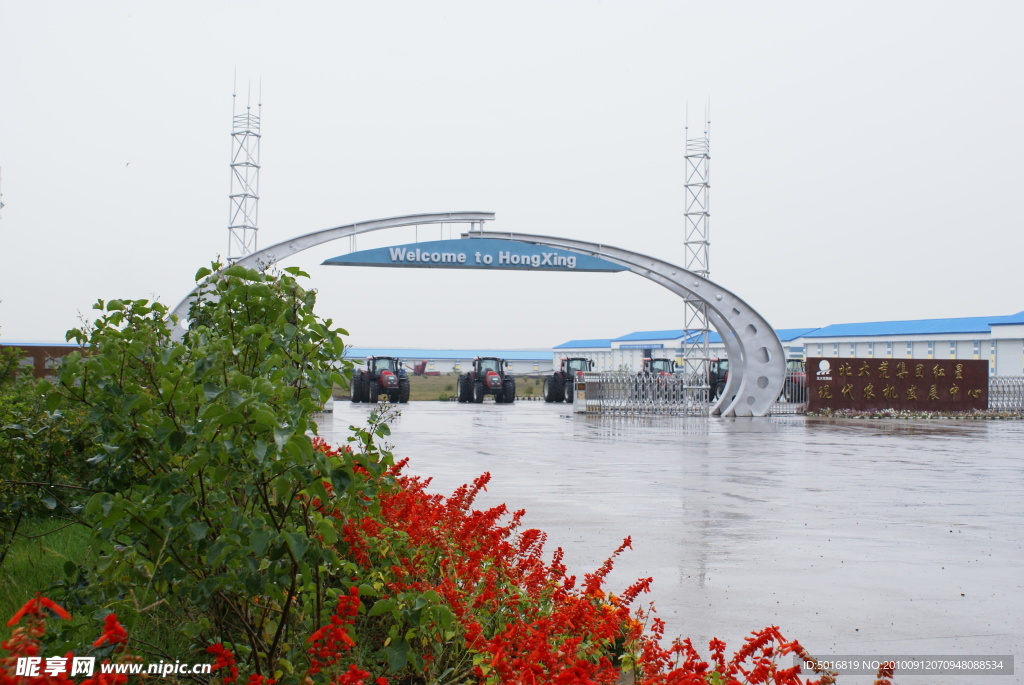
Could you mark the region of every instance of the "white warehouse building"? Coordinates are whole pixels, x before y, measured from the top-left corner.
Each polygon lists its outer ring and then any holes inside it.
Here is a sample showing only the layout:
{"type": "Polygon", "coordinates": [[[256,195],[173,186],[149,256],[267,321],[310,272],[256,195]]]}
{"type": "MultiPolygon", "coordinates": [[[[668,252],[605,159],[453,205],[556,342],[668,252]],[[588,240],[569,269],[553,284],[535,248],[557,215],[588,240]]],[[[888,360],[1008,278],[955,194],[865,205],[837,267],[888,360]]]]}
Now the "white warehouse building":
{"type": "MultiPolygon", "coordinates": [[[[557,368],[559,359],[566,357],[586,357],[595,361],[594,371],[640,371],[643,359],[648,357],[673,359],[682,365],[683,343],[697,334],[678,329],[656,331],[640,331],[609,339],[572,340],[553,348],[553,363],[557,368]]],[[[784,329],[776,331],[789,358],[803,358],[803,349],[800,336],[815,329],[784,329]]],[[[725,357],[725,349],[720,336],[717,332],[710,332],[709,337],[709,350],[711,358],[725,357]]]]}
{"type": "MultiPolygon", "coordinates": [[[[835,324],[820,328],[778,329],[777,333],[789,359],[821,356],[830,357],[950,359],[988,360],[991,375],[1024,376],[1024,311],[1013,315],[862,323],[835,324]]],[[[571,340],[553,348],[553,363],[557,368],[559,359],[565,357],[586,357],[594,360],[596,371],[639,371],[644,357],[666,357],[682,363],[683,344],[692,333],[679,329],[635,332],[615,338],[571,340]]],[[[709,337],[710,358],[721,358],[725,353],[721,338],[715,331],[709,337]]]]}

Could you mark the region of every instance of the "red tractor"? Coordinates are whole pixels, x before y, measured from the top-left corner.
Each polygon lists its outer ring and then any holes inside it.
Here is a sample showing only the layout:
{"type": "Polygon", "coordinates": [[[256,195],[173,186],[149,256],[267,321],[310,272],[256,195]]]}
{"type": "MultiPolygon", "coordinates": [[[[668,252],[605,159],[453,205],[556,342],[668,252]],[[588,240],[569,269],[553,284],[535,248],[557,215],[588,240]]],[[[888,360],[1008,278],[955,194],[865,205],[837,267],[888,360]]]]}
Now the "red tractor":
{"type": "Polygon", "coordinates": [[[663,401],[668,400],[674,400],[680,393],[681,377],[676,374],[676,361],[666,358],[644,358],[642,370],[638,373],[636,394],[638,399],[663,401]]]}
{"type": "MultiPolygon", "coordinates": [[[[728,379],[728,372],[729,364],[728,359],[720,359],[714,358],[708,360],[708,385],[712,402],[722,396],[728,379]]],[[[647,358],[644,362],[642,374],[654,376],[670,376],[676,372],[676,363],[670,359],[660,358],[651,359],[647,358]]]]}
{"type": "Polygon", "coordinates": [[[497,403],[513,403],[515,399],[515,378],[505,371],[508,364],[506,360],[494,357],[478,357],[473,360],[472,370],[458,377],[456,392],[456,399],[460,402],[464,403],[468,402],[481,403],[486,395],[492,395],[497,403]]]}
{"type": "Polygon", "coordinates": [[[408,376],[401,362],[396,357],[369,357],[366,361],[366,368],[354,370],[350,388],[351,392],[351,399],[353,403],[363,402],[376,403],[380,395],[386,393],[389,401],[393,403],[408,403],[410,394],[410,384],[408,376]]]}
{"type": "Polygon", "coordinates": [[[585,372],[592,371],[594,362],[587,358],[562,358],[559,369],[553,372],[551,376],[545,377],[543,387],[543,397],[546,402],[565,402],[572,403],[574,396],[573,388],[576,381],[585,372]]]}

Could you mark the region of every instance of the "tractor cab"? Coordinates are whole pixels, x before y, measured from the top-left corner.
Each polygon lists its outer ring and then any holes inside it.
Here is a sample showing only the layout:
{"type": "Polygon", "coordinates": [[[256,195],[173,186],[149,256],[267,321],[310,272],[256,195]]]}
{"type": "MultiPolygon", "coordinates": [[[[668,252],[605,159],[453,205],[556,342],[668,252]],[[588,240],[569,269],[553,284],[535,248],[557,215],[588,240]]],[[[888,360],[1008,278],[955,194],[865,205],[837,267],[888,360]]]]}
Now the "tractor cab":
{"type": "Polygon", "coordinates": [[[593,367],[593,361],[586,358],[562,358],[562,371],[566,374],[571,375],[591,371],[593,367]]]}
{"type": "Polygon", "coordinates": [[[643,361],[643,369],[642,373],[654,375],[667,375],[674,374],[676,365],[674,360],[663,358],[645,358],[643,361]]]}
{"type": "Polygon", "coordinates": [[[400,363],[397,359],[389,357],[371,357],[367,359],[368,367],[374,375],[378,375],[385,370],[396,374],[399,370],[400,363]]]}
{"type": "Polygon", "coordinates": [[[502,364],[502,360],[497,358],[486,357],[484,358],[477,358],[475,361],[477,368],[477,373],[481,374],[485,374],[489,371],[496,373],[500,375],[503,371],[502,364]]]}

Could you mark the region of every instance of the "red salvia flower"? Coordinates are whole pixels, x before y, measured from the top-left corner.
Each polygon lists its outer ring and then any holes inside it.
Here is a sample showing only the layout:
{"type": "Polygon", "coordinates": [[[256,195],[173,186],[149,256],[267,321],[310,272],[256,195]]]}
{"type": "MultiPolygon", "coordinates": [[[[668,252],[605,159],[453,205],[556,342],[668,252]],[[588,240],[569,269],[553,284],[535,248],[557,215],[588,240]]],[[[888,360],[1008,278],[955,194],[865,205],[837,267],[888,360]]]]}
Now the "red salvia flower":
{"type": "Polygon", "coordinates": [[[114,613],[110,613],[105,618],[105,626],[103,634],[91,645],[98,648],[104,644],[115,644],[127,642],[128,637],[128,633],[120,623],[114,613]]]}
{"type": "Polygon", "coordinates": [[[48,608],[60,617],[66,619],[71,619],[71,615],[62,607],[50,599],[38,594],[36,597],[31,599],[22,606],[12,617],[7,623],[7,626],[14,626],[26,615],[42,618],[46,618],[44,608],[48,608]]]}
{"type": "Polygon", "coordinates": [[[210,669],[216,671],[223,669],[227,669],[227,675],[221,675],[223,684],[233,683],[238,678],[238,670],[235,657],[233,653],[221,643],[217,643],[206,648],[207,652],[216,656],[215,662],[210,669]]]}

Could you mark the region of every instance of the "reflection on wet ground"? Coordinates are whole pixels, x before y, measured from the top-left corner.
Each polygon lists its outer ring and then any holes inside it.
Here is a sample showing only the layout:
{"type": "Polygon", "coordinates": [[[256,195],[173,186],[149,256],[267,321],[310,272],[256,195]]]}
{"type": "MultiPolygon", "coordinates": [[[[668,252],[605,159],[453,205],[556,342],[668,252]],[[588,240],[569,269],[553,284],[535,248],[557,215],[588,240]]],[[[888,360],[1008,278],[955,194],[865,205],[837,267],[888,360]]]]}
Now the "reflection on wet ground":
{"type": "MultiPolygon", "coordinates": [[[[639,577],[654,576],[653,597],[670,635],[681,634],[700,644],[715,635],[738,647],[749,631],[773,624],[817,654],[1024,654],[1024,422],[842,421],[800,418],[711,420],[691,417],[608,417],[573,415],[570,407],[540,403],[464,405],[452,403],[410,403],[392,425],[395,456],[411,458],[410,472],[433,478],[433,488],[444,493],[488,470],[494,477],[480,505],[503,503],[527,510],[526,524],[548,532],[550,546],[564,546],[569,567],[579,574],[595,569],[625,536],[633,537],[634,550],[619,559],[609,587],[617,590],[639,577]]],[[[347,425],[364,422],[369,407],[339,402],[320,427],[323,436],[343,441],[347,425]]],[[[933,676],[905,676],[898,683],[942,683],[933,676]]],[[[844,677],[843,682],[871,682],[866,678],[844,677]]]]}

